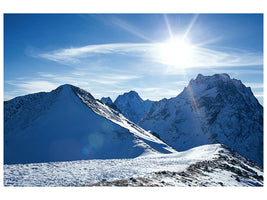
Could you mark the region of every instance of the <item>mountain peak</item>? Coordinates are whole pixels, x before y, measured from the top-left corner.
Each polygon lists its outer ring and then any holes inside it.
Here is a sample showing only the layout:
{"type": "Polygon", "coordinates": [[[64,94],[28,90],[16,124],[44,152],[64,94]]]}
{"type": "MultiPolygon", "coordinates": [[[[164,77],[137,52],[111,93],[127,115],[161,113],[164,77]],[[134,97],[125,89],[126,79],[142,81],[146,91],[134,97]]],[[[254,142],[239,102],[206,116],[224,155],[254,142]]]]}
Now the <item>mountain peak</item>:
{"type": "Polygon", "coordinates": [[[218,74],[220,75],[229,79],[230,79],[230,76],[226,73],[221,73],[223,74],[218,74]]]}
{"type": "Polygon", "coordinates": [[[102,97],[100,101],[103,103],[108,104],[113,104],[113,103],[110,97],[102,97]]]}
{"type": "Polygon", "coordinates": [[[191,79],[189,83],[187,88],[190,88],[190,90],[194,90],[194,92],[200,92],[200,93],[204,90],[208,90],[212,88],[216,88],[221,89],[226,87],[239,88],[245,88],[245,87],[240,80],[232,79],[231,79],[229,75],[225,73],[221,73],[223,74],[215,74],[211,76],[205,76],[201,74],[198,74],[196,78],[197,79],[191,79]]]}
{"type": "Polygon", "coordinates": [[[70,88],[75,87],[73,85],[69,84],[65,84],[61,85],[56,89],[61,88],[70,88]]]}
{"type": "Polygon", "coordinates": [[[141,99],[142,99],[136,91],[132,90],[128,92],[123,94],[124,95],[132,97],[137,97],[141,99]]]}
{"type": "Polygon", "coordinates": [[[195,80],[193,78],[193,81],[197,81],[199,83],[200,81],[204,82],[202,81],[217,80],[222,80],[224,81],[231,80],[230,76],[226,73],[223,73],[219,74],[215,74],[211,76],[205,76],[201,74],[198,74],[195,80]]]}
{"type": "Polygon", "coordinates": [[[219,94],[221,94],[217,97],[221,96],[224,100],[228,99],[229,103],[238,102],[240,103],[243,102],[249,105],[252,104],[255,106],[259,105],[257,100],[254,96],[250,88],[245,86],[241,81],[230,77],[228,74],[224,73],[221,74],[215,74],[211,76],[203,76],[202,74],[198,74],[197,78],[195,79],[190,80],[189,84],[188,85],[181,94],[182,96],[187,95],[192,96],[197,96],[198,98],[207,97],[214,97],[214,98],[219,94]]]}
{"type": "Polygon", "coordinates": [[[69,84],[65,84],[50,92],[33,94],[5,102],[4,114],[5,118],[4,136],[5,146],[5,163],[11,164],[20,163],[25,163],[48,162],[78,160],[97,158],[95,159],[116,158],[131,158],[139,156],[144,153],[152,153],[159,152],[164,153],[177,152],[163,142],[148,132],[139,127],[121,115],[116,111],[107,107],[95,99],[89,92],[69,84]]]}
{"type": "Polygon", "coordinates": [[[54,91],[53,89],[54,92],[59,93],[70,93],[70,91],[73,91],[75,89],[79,89],[79,88],[74,86],[70,84],[65,84],[58,86],[54,91]]]}
{"type": "Polygon", "coordinates": [[[118,96],[114,102],[116,105],[119,104],[123,103],[123,105],[126,101],[135,102],[142,102],[144,101],[139,95],[136,91],[130,90],[132,91],[126,92],[123,94],[118,96]]]}
{"type": "Polygon", "coordinates": [[[202,74],[198,74],[196,78],[196,81],[198,78],[198,80],[203,78],[204,76],[202,74]]]}
{"type": "Polygon", "coordinates": [[[219,80],[226,81],[232,80],[230,77],[227,73],[224,73],[220,74],[215,74],[212,76],[210,77],[213,79],[219,80]]]}
{"type": "Polygon", "coordinates": [[[151,106],[153,102],[149,100],[144,101],[139,95],[138,93],[132,90],[128,92],[118,96],[114,103],[118,109],[122,112],[123,115],[135,123],[138,123],[145,114],[147,113],[151,106]]]}
{"type": "Polygon", "coordinates": [[[211,143],[222,143],[262,165],[263,143],[263,130],[262,126],[263,122],[263,109],[249,88],[244,85],[240,80],[233,79],[227,74],[215,74],[211,76],[204,76],[200,73],[196,79],[192,79],[187,87],[176,97],[164,101],[162,100],[154,104],[146,116],[139,124],[144,128],[156,132],[162,139],[179,151],[182,151],[200,145],[211,143]]]}

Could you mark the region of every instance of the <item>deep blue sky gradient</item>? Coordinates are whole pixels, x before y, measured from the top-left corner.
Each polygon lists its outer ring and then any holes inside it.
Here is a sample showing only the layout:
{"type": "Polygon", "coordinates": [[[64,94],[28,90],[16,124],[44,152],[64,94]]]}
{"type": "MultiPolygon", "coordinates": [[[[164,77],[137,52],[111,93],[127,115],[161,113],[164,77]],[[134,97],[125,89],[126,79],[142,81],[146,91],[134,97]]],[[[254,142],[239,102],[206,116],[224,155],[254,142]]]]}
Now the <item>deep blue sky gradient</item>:
{"type": "MultiPolygon", "coordinates": [[[[195,78],[198,73],[205,75],[221,72],[229,73],[231,77],[239,79],[243,82],[250,84],[254,93],[262,104],[263,94],[263,64],[244,66],[221,67],[207,68],[203,67],[191,69],[186,69],[186,75],[158,73],[154,72],[165,67],[164,66],[130,54],[129,52],[124,55],[111,53],[105,55],[96,53],[85,58],[79,63],[68,64],[43,58],[40,54],[50,53],[66,49],[84,47],[89,45],[110,44],[136,44],[141,43],[150,44],[164,42],[170,38],[167,22],[173,35],[184,35],[195,16],[196,20],[187,36],[192,44],[201,44],[206,48],[231,53],[231,51],[244,51],[249,54],[263,56],[263,14],[257,14],[169,14],[165,15],[161,14],[4,14],[4,99],[8,99],[36,91],[31,89],[31,83],[38,91],[38,81],[42,81],[56,85],[64,84],[68,80],[72,83],[87,90],[99,99],[103,96],[111,96],[113,100],[121,93],[135,88],[144,99],[148,98],[156,100],[166,97],[176,96],[187,84],[190,79],[195,78]],[[119,75],[136,76],[113,84],[102,84],[96,81],[94,85],[89,79],[98,78],[96,73],[109,75],[115,73],[119,75]],[[84,82],[73,82],[80,78],[84,82]],[[87,79],[90,83],[90,87],[85,83],[87,79]],[[88,75],[93,71],[93,77],[88,75]],[[166,89],[172,90],[167,94],[166,89]],[[149,65],[152,70],[147,70],[149,65]]],[[[43,86],[39,88],[48,92],[52,88],[43,86]]]]}

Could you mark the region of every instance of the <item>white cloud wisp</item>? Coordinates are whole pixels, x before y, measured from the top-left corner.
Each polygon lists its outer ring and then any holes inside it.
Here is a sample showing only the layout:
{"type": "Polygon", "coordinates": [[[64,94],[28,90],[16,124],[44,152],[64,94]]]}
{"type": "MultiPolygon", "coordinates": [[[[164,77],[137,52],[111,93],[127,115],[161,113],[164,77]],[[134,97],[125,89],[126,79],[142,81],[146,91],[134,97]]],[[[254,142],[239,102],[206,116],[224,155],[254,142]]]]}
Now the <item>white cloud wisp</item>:
{"type": "MultiPolygon", "coordinates": [[[[173,66],[166,63],[160,52],[161,52],[161,47],[163,43],[116,43],[112,44],[89,45],[81,47],[61,49],[37,55],[39,57],[53,61],[63,64],[69,65],[73,65],[77,64],[81,66],[82,65],[87,62],[86,58],[92,58],[95,56],[104,54],[112,57],[115,53],[126,58],[129,56],[140,58],[147,62],[160,64],[168,67],[168,71],[172,73],[181,68],[181,66],[173,66]]],[[[238,67],[243,66],[262,65],[263,63],[263,57],[262,53],[257,52],[253,52],[237,49],[228,49],[216,50],[208,48],[197,46],[192,46],[192,55],[191,57],[183,68],[195,68],[200,67],[205,68],[228,67],[238,67]]],[[[141,65],[140,60],[141,59],[133,60],[132,59],[128,62],[136,62],[135,65],[141,65]]],[[[101,60],[101,56],[96,58],[101,60]]]]}

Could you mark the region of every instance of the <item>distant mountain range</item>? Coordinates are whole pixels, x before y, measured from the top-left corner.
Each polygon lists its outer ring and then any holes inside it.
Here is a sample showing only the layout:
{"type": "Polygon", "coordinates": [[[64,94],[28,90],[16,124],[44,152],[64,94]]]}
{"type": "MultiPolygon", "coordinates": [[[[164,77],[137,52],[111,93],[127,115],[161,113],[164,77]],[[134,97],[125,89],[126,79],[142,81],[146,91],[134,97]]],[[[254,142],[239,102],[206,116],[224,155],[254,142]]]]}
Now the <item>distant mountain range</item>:
{"type": "Polygon", "coordinates": [[[175,97],[158,101],[143,100],[134,90],[119,96],[114,102],[108,97],[103,97],[101,101],[94,98],[89,92],[71,85],[63,85],[50,92],[42,92],[19,97],[4,102],[4,184],[15,186],[95,186],[99,185],[126,186],[257,186],[263,186],[263,108],[254,96],[250,88],[245,86],[241,81],[231,78],[226,74],[216,74],[212,76],[204,76],[199,74],[196,79],[192,79],[180,94],[175,97]]]}
{"type": "Polygon", "coordinates": [[[199,74],[196,79],[192,79],[188,85],[178,96],[158,101],[143,100],[134,90],[119,96],[114,102],[108,97],[97,100],[89,93],[77,87],[70,85],[63,85],[48,93],[42,92],[15,98],[4,102],[4,162],[7,164],[78,160],[82,159],[133,158],[148,153],[169,153],[186,150],[202,145],[219,143],[227,146],[262,166],[263,162],[263,108],[254,96],[250,88],[245,86],[241,81],[231,78],[226,74],[216,74],[212,76],[204,76],[199,74]]]}
{"type": "Polygon", "coordinates": [[[119,95],[115,102],[109,101],[109,104],[112,104],[118,108],[122,114],[146,130],[150,130],[152,134],[157,136],[178,151],[183,151],[200,145],[218,143],[224,144],[257,163],[263,166],[263,108],[253,94],[250,88],[245,86],[240,80],[232,79],[226,74],[216,74],[212,76],[204,76],[199,74],[195,80],[191,80],[187,87],[177,96],[173,98],[160,100],[155,102],[148,100],[144,101],[136,92],[132,91],[119,95]]]}

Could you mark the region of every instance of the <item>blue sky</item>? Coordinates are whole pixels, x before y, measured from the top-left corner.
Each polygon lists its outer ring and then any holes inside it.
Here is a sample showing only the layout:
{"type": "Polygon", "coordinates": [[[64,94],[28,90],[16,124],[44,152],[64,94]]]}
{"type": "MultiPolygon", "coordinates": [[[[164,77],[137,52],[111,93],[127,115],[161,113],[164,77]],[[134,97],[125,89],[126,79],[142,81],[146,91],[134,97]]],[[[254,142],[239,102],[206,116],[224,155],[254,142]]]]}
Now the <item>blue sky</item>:
{"type": "Polygon", "coordinates": [[[196,78],[197,74],[210,75],[217,73],[227,73],[233,78],[241,80],[246,86],[250,86],[254,94],[262,104],[263,100],[263,15],[259,14],[4,14],[4,100],[18,96],[41,91],[50,91],[63,84],[67,83],[75,85],[88,91],[97,98],[109,96],[114,100],[118,95],[131,90],[137,91],[143,99],[159,100],[176,96],[186,87],[190,79],[196,78]],[[173,46],[173,41],[177,41],[180,46],[186,45],[182,50],[173,46]]]}

